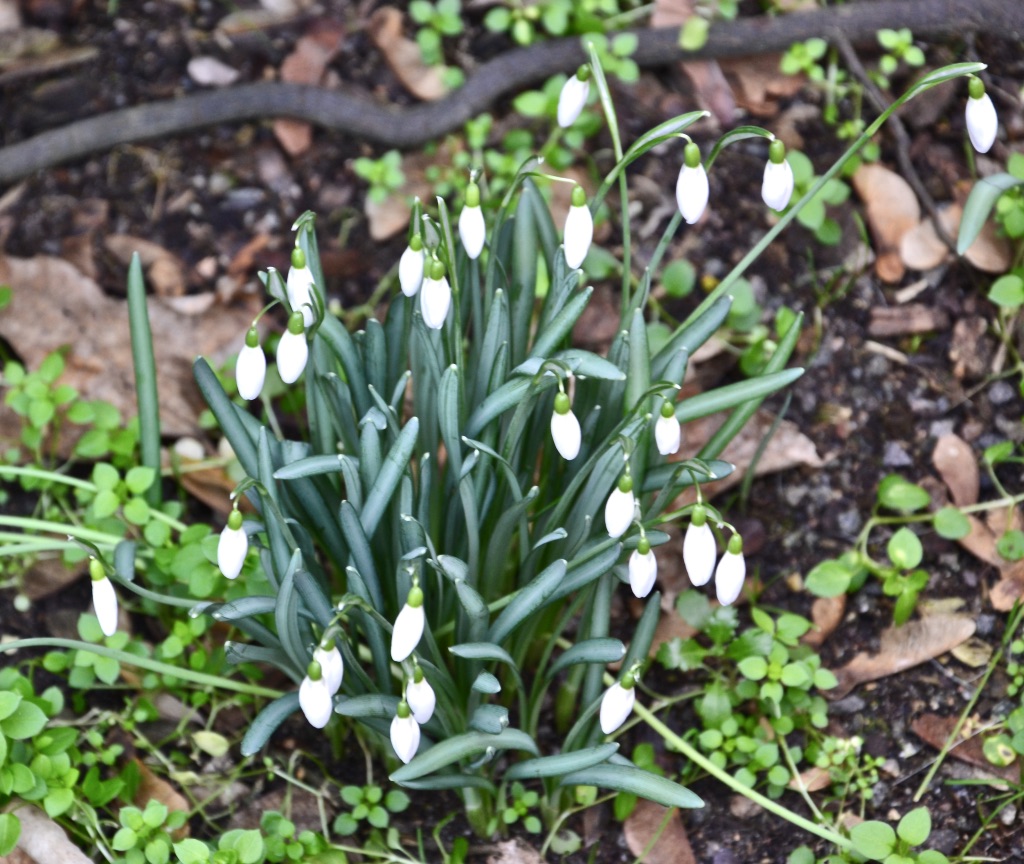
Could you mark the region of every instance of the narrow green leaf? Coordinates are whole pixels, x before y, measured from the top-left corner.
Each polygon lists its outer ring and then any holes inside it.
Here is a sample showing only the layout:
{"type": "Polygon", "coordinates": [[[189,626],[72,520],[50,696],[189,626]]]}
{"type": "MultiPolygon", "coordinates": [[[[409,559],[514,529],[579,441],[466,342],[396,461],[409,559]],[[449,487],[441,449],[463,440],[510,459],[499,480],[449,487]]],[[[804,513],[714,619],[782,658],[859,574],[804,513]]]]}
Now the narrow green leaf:
{"type": "Polygon", "coordinates": [[[748,400],[761,398],[783,388],[799,378],[805,371],[801,368],[794,368],[748,380],[726,385],[698,395],[679,403],[675,413],[681,424],[718,412],[733,408],[748,400]]]}
{"type": "Polygon", "coordinates": [[[602,637],[580,641],[572,646],[556,659],[545,675],[550,678],[569,666],[584,663],[594,663],[604,665],[621,661],[626,653],[626,647],[619,639],[608,637],[602,637]]]}
{"type": "Polygon", "coordinates": [[[399,701],[398,697],[378,694],[367,694],[360,696],[345,698],[340,698],[336,701],[335,712],[344,716],[362,718],[374,717],[392,719],[396,714],[399,701]]]}
{"type": "Polygon", "coordinates": [[[485,704],[477,707],[470,719],[470,729],[489,734],[497,734],[508,727],[509,721],[508,710],[500,705],[485,704]]]}
{"type": "Polygon", "coordinates": [[[474,732],[466,733],[449,738],[418,754],[412,761],[396,770],[389,778],[394,782],[402,784],[424,777],[461,760],[474,756],[489,749],[500,750],[514,749],[526,751],[535,755],[540,755],[536,743],[527,733],[515,728],[507,728],[497,735],[474,732]]]}
{"type": "Polygon", "coordinates": [[[957,242],[957,255],[963,255],[976,239],[988,218],[998,198],[1011,189],[1020,186],[1024,186],[1024,181],[1007,173],[1000,173],[978,180],[974,185],[964,206],[957,242]]]}
{"type": "Polygon", "coordinates": [[[118,577],[125,582],[133,582],[135,577],[135,553],[137,544],[133,541],[123,540],[117,544],[114,550],[113,560],[114,570],[118,577]]]}
{"type": "MultiPolygon", "coordinates": [[[[142,267],[138,252],[134,252],[130,263],[127,282],[127,296],[131,343],[139,422],[140,463],[151,469],[158,478],[161,467],[160,445],[161,441],[157,377],[142,267]]],[[[146,500],[151,506],[158,507],[162,499],[162,487],[159,481],[149,487],[146,493],[146,500]]]]}
{"type": "Polygon", "coordinates": [[[567,562],[562,558],[551,564],[515,595],[491,626],[487,641],[500,644],[516,627],[519,623],[539,609],[555,590],[566,574],[567,562]]]}
{"type": "Polygon", "coordinates": [[[275,479],[284,480],[341,472],[342,468],[342,462],[347,459],[352,462],[351,457],[330,454],[311,456],[283,466],[275,470],[273,475],[275,479]]]}
{"type": "Polygon", "coordinates": [[[554,318],[549,325],[539,332],[530,353],[530,357],[545,359],[563,342],[570,333],[586,307],[593,293],[593,287],[588,287],[571,298],[554,318]]]}
{"type": "Polygon", "coordinates": [[[519,762],[505,772],[504,777],[506,781],[555,777],[593,767],[604,762],[619,749],[618,743],[612,742],[590,748],[519,762]]]}
{"type": "Polygon", "coordinates": [[[242,741],[240,751],[243,756],[252,756],[262,748],[270,737],[284,721],[289,716],[299,709],[298,691],[294,691],[275,700],[263,708],[250,725],[242,741]]]}
{"type": "Polygon", "coordinates": [[[437,790],[460,789],[469,787],[482,789],[494,794],[496,790],[493,784],[483,776],[456,773],[454,774],[438,774],[415,780],[398,781],[404,786],[411,789],[432,791],[437,790]]]}
{"type": "Polygon", "coordinates": [[[617,764],[603,764],[568,774],[561,779],[559,785],[566,786],[591,785],[634,794],[667,807],[694,808],[703,807],[703,801],[692,791],[672,781],[636,767],[617,764]]]}
{"type": "Polygon", "coordinates": [[[648,597],[644,611],[635,628],[626,657],[623,660],[623,669],[629,669],[635,663],[644,661],[648,654],[659,618],[660,608],[660,592],[656,591],[648,597]]]}
{"type": "Polygon", "coordinates": [[[381,517],[393,494],[401,477],[407,468],[416,443],[419,427],[418,419],[414,416],[405,425],[384,461],[380,471],[367,496],[359,518],[367,537],[372,538],[381,517]]]}
{"type": "Polygon", "coordinates": [[[516,669],[516,663],[510,654],[499,645],[488,642],[480,642],[476,643],[464,643],[452,646],[448,650],[459,658],[491,660],[503,662],[516,669]]]}
{"type": "Polygon", "coordinates": [[[214,372],[203,357],[199,357],[194,361],[193,368],[194,376],[206,403],[210,408],[245,472],[250,476],[258,476],[256,441],[256,433],[250,424],[255,420],[247,414],[248,422],[241,417],[242,413],[227,396],[214,372]]]}

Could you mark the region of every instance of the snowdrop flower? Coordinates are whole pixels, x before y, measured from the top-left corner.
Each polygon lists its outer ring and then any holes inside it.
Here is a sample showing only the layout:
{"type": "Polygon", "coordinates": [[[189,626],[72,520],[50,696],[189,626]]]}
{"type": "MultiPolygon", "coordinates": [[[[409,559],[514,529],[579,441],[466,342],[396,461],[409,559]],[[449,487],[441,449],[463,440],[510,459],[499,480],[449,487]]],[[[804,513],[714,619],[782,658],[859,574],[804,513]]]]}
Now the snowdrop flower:
{"type": "Polygon", "coordinates": [[[305,253],[301,248],[296,247],[292,250],[291,259],[291,266],[287,277],[286,288],[288,301],[292,311],[301,311],[305,327],[309,327],[315,320],[312,295],[313,277],[310,269],[307,264],[305,253]]]}
{"type": "Polygon", "coordinates": [[[217,556],[218,567],[226,578],[230,580],[236,579],[242,570],[248,551],[248,537],[242,526],[243,516],[236,506],[232,510],[228,518],[227,525],[222,531],[218,541],[217,556]]]}
{"type": "Polygon", "coordinates": [[[556,394],[550,426],[552,438],[559,453],[565,460],[572,461],[578,456],[581,445],[581,428],[578,420],[572,411],[569,398],[563,391],[556,394]]]}
{"type": "Polygon", "coordinates": [[[776,211],[781,211],[788,205],[794,189],[794,177],[792,169],[785,157],[785,146],[781,140],[773,139],[769,147],[769,158],[764,170],[761,194],[766,205],[776,211]]]}
{"type": "Polygon", "coordinates": [[[103,564],[97,558],[90,558],[90,573],[92,585],[92,596],[94,608],[101,630],[105,636],[109,637],[114,635],[117,629],[118,617],[118,603],[116,593],[113,585],[106,574],[103,564]]]}
{"type": "Polygon", "coordinates": [[[729,541],[726,551],[719,563],[715,573],[715,582],[717,598],[724,607],[730,605],[738,598],[743,586],[746,570],[744,557],[742,551],[742,537],[738,534],[733,534],[729,541]]]}
{"type": "Polygon", "coordinates": [[[326,677],[320,664],[315,659],[307,666],[307,673],[300,685],[299,692],[299,700],[300,706],[308,722],[317,729],[325,728],[333,712],[333,696],[326,677]]]}
{"type": "Polygon", "coordinates": [[[458,228],[461,241],[468,256],[474,260],[480,256],[485,242],[485,226],[484,219],[480,205],[480,191],[478,185],[474,182],[470,182],[467,188],[465,199],[465,205],[460,215],[458,228]]]}
{"type": "Polygon", "coordinates": [[[431,329],[439,330],[443,327],[451,305],[451,290],[445,274],[444,264],[437,259],[433,259],[430,263],[420,293],[420,309],[423,320],[427,327],[431,329]]]}
{"type": "Polygon", "coordinates": [[[417,724],[422,725],[427,723],[431,718],[434,712],[436,704],[436,696],[434,690],[426,679],[421,668],[417,663],[414,672],[413,679],[406,687],[406,699],[417,724]]]}
{"type": "Polygon", "coordinates": [[[691,514],[691,521],[684,536],[683,547],[683,558],[686,571],[692,584],[696,586],[705,585],[710,579],[714,572],[717,553],[717,547],[714,535],[710,526],[707,522],[707,515],[704,507],[698,504],[694,508],[691,514]]]}
{"type": "Polygon", "coordinates": [[[681,443],[681,426],[675,415],[675,406],[670,400],[665,400],[662,404],[659,417],[655,425],[655,439],[658,451],[662,455],[675,454],[679,450],[681,443]]]}
{"type": "Polygon", "coordinates": [[[656,558],[651,548],[650,543],[646,536],[641,536],[636,549],[631,555],[628,564],[628,570],[630,585],[634,594],[638,598],[646,597],[650,592],[656,580],[658,567],[656,558]]]}
{"type": "Polygon", "coordinates": [[[308,346],[304,330],[304,318],[301,312],[296,311],[290,315],[286,332],[282,335],[277,348],[277,365],[279,374],[283,382],[287,384],[293,383],[302,375],[308,359],[308,346]]]}
{"type": "Polygon", "coordinates": [[[407,297],[413,297],[420,289],[424,274],[425,254],[421,237],[418,232],[411,239],[408,246],[401,256],[399,264],[399,280],[402,293],[407,297]]]}
{"type": "Polygon", "coordinates": [[[407,701],[404,700],[398,704],[396,715],[391,722],[390,731],[390,740],[396,753],[403,763],[408,763],[415,756],[420,740],[420,729],[407,701]]]}
{"type": "Polygon", "coordinates": [[[576,185],[572,193],[571,204],[564,227],[564,252],[567,264],[572,269],[580,268],[589,250],[593,237],[593,220],[590,210],[587,205],[585,192],[581,186],[576,185]]]}
{"type": "Polygon", "coordinates": [[[566,128],[572,125],[577,120],[586,104],[589,95],[590,87],[589,79],[590,75],[590,67],[585,64],[580,66],[576,73],[566,81],[560,93],[557,111],[557,122],[560,127],[566,128]]]}
{"type": "Polygon", "coordinates": [[[600,726],[603,734],[609,734],[617,730],[625,721],[632,711],[635,701],[635,673],[631,671],[625,674],[621,681],[615,683],[607,690],[602,698],[600,709],[600,726]]]}
{"type": "Polygon", "coordinates": [[[979,78],[971,77],[969,84],[969,97],[966,108],[966,123],[969,136],[973,146],[979,153],[987,153],[994,143],[997,134],[998,120],[994,105],[985,90],[984,84],[979,78]]]}
{"type": "Polygon", "coordinates": [[[684,163],[679,173],[676,186],[676,196],[678,208],[685,221],[689,224],[695,224],[704,212],[709,199],[709,188],[707,174],[701,162],[699,147],[692,141],[686,144],[684,152],[684,163]]]}
{"type": "Polygon", "coordinates": [[[634,517],[636,502],[632,492],[632,479],[628,472],[623,474],[607,500],[604,514],[607,533],[614,538],[618,538],[624,534],[632,522],[634,517]]]}
{"type": "Polygon", "coordinates": [[[329,692],[332,696],[337,693],[342,683],[344,667],[342,656],[333,638],[327,637],[320,642],[313,654],[313,660],[319,664],[329,692]]]}
{"type": "Polygon", "coordinates": [[[267,365],[265,356],[260,345],[258,330],[252,326],[247,332],[244,346],[239,353],[236,363],[236,381],[239,394],[244,400],[253,400],[259,396],[265,380],[267,365]]]}
{"type": "Polygon", "coordinates": [[[417,646],[423,634],[425,623],[425,616],[423,608],[423,592],[418,585],[414,584],[407,596],[407,601],[398,615],[394,623],[391,646],[391,659],[396,662],[402,662],[410,656],[417,646]]]}

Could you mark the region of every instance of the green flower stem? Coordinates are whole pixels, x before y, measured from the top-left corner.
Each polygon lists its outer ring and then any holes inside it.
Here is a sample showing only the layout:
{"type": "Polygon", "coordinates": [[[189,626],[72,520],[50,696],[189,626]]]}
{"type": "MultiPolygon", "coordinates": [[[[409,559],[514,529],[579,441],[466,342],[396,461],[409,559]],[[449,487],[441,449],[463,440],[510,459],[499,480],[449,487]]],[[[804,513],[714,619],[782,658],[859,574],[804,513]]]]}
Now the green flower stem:
{"type": "MultiPolygon", "coordinates": [[[[161,469],[160,423],[157,388],[157,377],[151,331],[146,300],[144,277],[138,252],[134,252],[130,264],[127,282],[127,293],[131,344],[133,359],[139,420],[141,464],[150,467],[159,478],[161,469]]],[[[161,484],[155,481],[146,492],[146,499],[152,508],[159,507],[162,500],[161,484]]]]}
{"type": "MultiPolygon", "coordinates": [[[[723,784],[774,814],[807,831],[845,850],[852,848],[852,842],[847,838],[798,814],[742,783],[714,764],[666,725],[639,701],[634,705],[634,711],[647,725],[664,738],[666,742],[723,784]]],[[[606,682],[610,680],[612,676],[606,676],[606,682]]]]}
{"type": "Polygon", "coordinates": [[[100,545],[114,546],[125,538],[75,525],[55,523],[47,520],[42,520],[29,517],[23,517],[0,515],[0,526],[4,526],[32,531],[57,534],[80,539],[100,545]]]}
{"type": "Polygon", "coordinates": [[[132,666],[156,673],[168,675],[202,685],[249,695],[275,699],[284,695],[281,691],[196,671],[140,656],[102,645],[97,645],[79,640],[47,637],[45,638],[30,638],[4,643],[0,648],[4,652],[30,648],[61,648],[84,651],[113,659],[123,664],[132,666]]]}

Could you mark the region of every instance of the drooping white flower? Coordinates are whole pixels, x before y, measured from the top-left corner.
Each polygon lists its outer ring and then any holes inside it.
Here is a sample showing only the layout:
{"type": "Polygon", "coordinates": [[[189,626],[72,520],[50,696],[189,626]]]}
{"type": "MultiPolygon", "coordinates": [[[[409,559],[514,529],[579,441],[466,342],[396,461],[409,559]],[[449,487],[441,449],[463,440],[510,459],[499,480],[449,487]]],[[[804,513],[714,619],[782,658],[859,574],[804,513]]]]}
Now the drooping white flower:
{"type": "Polygon", "coordinates": [[[277,349],[277,365],[279,374],[283,382],[287,384],[293,383],[301,376],[308,360],[308,346],[304,330],[304,320],[301,312],[293,312],[290,316],[287,329],[279,341],[277,349]]]}
{"type": "Polygon", "coordinates": [[[103,563],[93,557],[90,561],[90,572],[92,588],[92,596],[95,613],[98,619],[101,630],[105,636],[110,637],[116,633],[118,620],[118,602],[116,592],[112,583],[106,574],[103,563]]]}
{"type": "Polygon", "coordinates": [[[257,399],[264,385],[267,366],[265,355],[260,345],[258,332],[255,327],[251,327],[246,333],[245,344],[239,353],[236,363],[236,383],[239,394],[243,399],[250,400],[257,399]]]}
{"type": "Polygon", "coordinates": [[[423,320],[427,327],[431,329],[439,330],[443,327],[451,305],[451,289],[445,274],[444,265],[435,258],[430,264],[420,292],[420,309],[423,320]]]}
{"type": "Polygon", "coordinates": [[[316,728],[320,729],[325,727],[329,721],[333,712],[333,696],[320,664],[315,660],[309,664],[306,675],[299,686],[299,700],[300,706],[308,722],[316,728]]]}
{"type": "Polygon", "coordinates": [[[632,478],[628,473],[624,473],[607,500],[604,513],[607,533],[613,538],[617,538],[623,535],[629,527],[634,518],[636,502],[632,492],[632,478]]]}
{"type": "Polygon", "coordinates": [[[745,561],[742,550],[742,539],[739,534],[732,534],[725,553],[719,562],[715,574],[715,584],[718,601],[724,606],[731,605],[739,596],[742,590],[746,572],[745,561]]]}
{"type": "Polygon", "coordinates": [[[691,514],[691,521],[684,536],[683,547],[683,556],[686,572],[692,584],[696,586],[705,585],[714,573],[717,554],[717,546],[713,531],[707,521],[706,510],[700,505],[696,505],[691,514]]]}
{"type": "Polygon", "coordinates": [[[998,127],[998,120],[995,108],[981,80],[977,78],[971,78],[969,85],[969,97],[966,107],[966,123],[969,136],[973,146],[979,153],[987,153],[994,143],[998,127]]]}
{"type": "Polygon", "coordinates": [[[590,73],[589,65],[584,64],[565,82],[559,96],[557,112],[557,122],[560,127],[566,128],[572,125],[577,120],[586,104],[589,95],[590,87],[589,79],[590,73]]]}
{"type": "Polygon", "coordinates": [[[635,701],[635,678],[632,672],[628,672],[621,681],[617,682],[607,689],[600,704],[600,726],[603,734],[609,734],[617,730],[626,720],[632,711],[635,701]]]}
{"type": "Polygon", "coordinates": [[[677,204],[681,214],[688,224],[695,224],[704,212],[709,199],[709,187],[707,175],[700,159],[699,147],[692,141],[686,145],[684,153],[684,163],[679,172],[676,187],[677,204]]]}
{"type": "Polygon", "coordinates": [[[420,727],[411,711],[410,705],[404,700],[398,704],[396,715],[391,722],[390,731],[390,738],[393,748],[402,762],[407,764],[415,755],[420,742],[420,727]]]}
{"type": "Polygon", "coordinates": [[[333,638],[328,637],[317,646],[313,654],[313,660],[319,664],[329,691],[332,695],[336,694],[340,688],[343,679],[344,665],[342,656],[333,638]]]}
{"type": "Polygon", "coordinates": [[[289,304],[292,311],[302,311],[304,326],[308,327],[314,322],[315,318],[313,307],[312,287],[314,283],[312,272],[308,266],[304,251],[296,246],[291,253],[291,266],[287,277],[286,290],[289,304]]]}
{"type": "Polygon", "coordinates": [[[467,188],[464,207],[460,215],[458,227],[460,238],[467,255],[474,260],[480,256],[483,248],[486,236],[485,223],[480,204],[480,191],[478,185],[474,182],[470,182],[467,188]]]}
{"type": "Polygon", "coordinates": [[[224,576],[230,580],[237,578],[243,567],[248,551],[248,537],[242,526],[243,520],[241,512],[235,506],[229,516],[226,526],[221,533],[218,541],[217,556],[218,566],[224,576]]]}
{"type": "Polygon", "coordinates": [[[652,589],[657,577],[658,567],[657,561],[646,536],[642,536],[638,542],[637,549],[632,552],[628,564],[628,572],[631,589],[636,597],[641,598],[646,597],[652,589]]]}
{"type": "Polygon", "coordinates": [[[419,725],[426,724],[431,718],[434,712],[436,704],[436,696],[434,690],[426,679],[421,668],[417,665],[414,671],[413,680],[409,682],[406,688],[406,699],[416,721],[419,725]]]}
{"type": "Polygon", "coordinates": [[[582,187],[578,185],[573,189],[571,203],[564,229],[564,252],[567,264],[572,269],[577,269],[581,267],[592,243],[594,227],[591,213],[586,201],[586,194],[582,187]]]}
{"type": "Polygon", "coordinates": [[[550,428],[553,441],[560,455],[569,462],[578,456],[581,445],[581,430],[579,422],[571,408],[569,397],[563,392],[556,394],[550,428]]]}
{"type": "Polygon", "coordinates": [[[399,280],[402,293],[407,297],[412,297],[419,291],[423,281],[425,261],[425,253],[422,239],[419,233],[415,233],[401,257],[399,264],[399,280]]]}
{"type": "Polygon", "coordinates": [[[393,629],[391,645],[391,659],[396,662],[401,662],[408,658],[416,648],[422,636],[425,625],[425,615],[423,607],[423,591],[415,584],[409,591],[406,602],[396,618],[393,629]]]}
{"type": "Polygon", "coordinates": [[[681,446],[681,426],[675,415],[675,405],[666,399],[662,404],[659,418],[655,424],[655,440],[658,451],[662,455],[676,454],[681,446]]]}
{"type": "Polygon", "coordinates": [[[769,147],[769,158],[764,170],[761,194],[763,200],[768,207],[776,211],[782,211],[789,204],[794,188],[794,177],[792,169],[789,163],[785,158],[785,147],[782,141],[774,138],[769,147]]]}

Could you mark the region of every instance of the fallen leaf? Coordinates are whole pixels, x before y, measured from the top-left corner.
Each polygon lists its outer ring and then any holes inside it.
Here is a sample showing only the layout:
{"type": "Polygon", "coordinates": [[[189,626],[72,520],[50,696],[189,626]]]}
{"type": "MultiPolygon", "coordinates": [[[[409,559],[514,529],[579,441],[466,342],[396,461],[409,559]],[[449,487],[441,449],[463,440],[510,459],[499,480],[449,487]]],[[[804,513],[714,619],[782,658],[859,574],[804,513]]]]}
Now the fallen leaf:
{"type": "Polygon", "coordinates": [[[0,864],[90,864],[90,860],[69,838],[61,827],[36,806],[29,804],[23,804],[10,811],[21,821],[21,830],[15,851],[8,856],[0,856],[0,864]]]}
{"type": "MultiPolygon", "coordinates": [[[[321,83],[330,62],[340,49],[345,29],[339,24],[321,18],[310,32],[298,39],[292,51],[282,62],[280,69],[280,77],[282,81],[295,84],[316,85],[321,83]]],[[[286,118],[277,118],[273,124],[273,131],[283,149],[291,156],[298,156],[307,151],[312,143],[312,127],[309,123],[286,118]]]]}
{"type": "Polygon", "coordinates": [[[796,777],[792,777],[788,784],[788,788],[795,791],[802,789],[809,792],[813,792],[820,791],[829,787],[832,782],[829,770],[815,766],[808,769],[802,772],[796,777]]]}
{"type": "Polygon", "coordinates": [[[945,311],[929,305],[910,303],[899,306],[879,306],[871,308],[868,330],[872,337],[887,337],[947,331],[950,324],[949,316],[945,311]]]}
{"type": "MultiPolygon", "coordinates": [[[[904,234],[900,242],[900,255],[903,262],[910,270],[928,270],[938,266],[954,254],[939,237],[932,219],[927,216],[904,234]]],[[[939,210],[939,223],[948,236],[956,237],[962,211],[958,205],[949,205],[939,210]]]]}
{"type": "Polygon", "coordinates": [[[909,185],[901,176],[877,163],[865,163],[860,166],[851,178],[852,185],[865,204],[865,215],[873,237],[877,256],[875,266],[876,273],[884,282],[893,283],[902,278],[905,268],[900,256],[900,244],[904,235],[920,222],[920,207],[915,194],[909,185]]]}
{"type": "Polygon", "coordinates": [[[226,87],[236,82],[240,76],[239,71],[214,57],[205,56],[192,58],[187,65],[187,73],[198,85],[216,87],[226,87]]]}
{"type": "Polygon", "coordinates": [[[59,557],[54,558],[40,558],[31,565],[25,575],[22,587],[25,595],[34,602],[60,592],[83,575],[87,568],[85,562],[69,566],[59,557]]]}
{"type": "Polygon", "coordinates": [[[987,338],[988,322],[983,316],[968,316],[955,321],[948,356],[953,365],[953,376],[959,380],[967,378],[978,378],[987,374],[993,351],[992,341],[987,338]]]}
{"type": "Polygon", "coordinates": [[[659,618],[648,654],[651,659],[655,657],[663,644],[671,642],[675,639],[686,640],[695,636],[698,631],[690,625],[673,609],[668,610],[662,609],[659,618]]]}
{"type": "Polygon", "coordinates": [[[426,101],[434,101],[447,95],[449,87],[443,82],[442,71],[439,67],[425,65],[418,43],[403,36],[403,13],[397,9],[390,7],[383,7],[373,12],[368,21],[367,32],[377,48],[383,55],[389,67],[404,87],[417,98],[426,101]]]}
{"type": "Polygon", "coordinates": [[[632,814],[624,821],[623,832],[627,846],[632,854],[647,864],[696,864],[696,860],[683,825],[678,808],[669,808],[641,798],[637,802],[632,814]]]}
{"type": "Polygon", "coordinates": [[[951,653],[958,661],[972,668],[981,668],[987,666],[993,654],[993,648],[991,644],[977,637],[972,637],[954,648],[951,653]]]}
{"type": "Polygon", "coordinates": [[[964,256],[968,262],[978,269],[988,273],[1001,274],[1006,272],[1011,266],[1013,250],[1008,238],[999,235],[997,227],[992,220],[988,220],[972,245],[965,251],[964,256]]]}
{"type": "MultiPolygon", "coordinates": [[[[990,776],[999,778],[1015,784],[1020,781],[1020,768],[1016,763],[1003,767],[994,766],[985,756],[983,750],[983,739],[979,734],[957,741],[949,751],[949,755],[971,765],[984,769],[990,776]]],[[[911,724],[911,731],[936,750],[942,750],[958,721],[958,717],[945,717],[930,713],[915,718],[911,724]]]]}
{"type": "Polygon", "coordinates": [[[110,234],[104,238],[104,246],[120,263],[127,267],[131,262],[133,254],[137,252],[142,266],[157,296],[168,297],[184,295],[186,289],[185,268],[178,258],[159,244],[142,238],[124,234],[110,234]]]}
{"type": "Polygon", "coordinates": [[[176,445],[171,459],[175,472],[175,476],[188,493],[215,511],[227,516],[232,508],[230,496],[236,485],[235,481],[231,479],[224,467],[218,466],[196,468],[205,458],[205,454],[201,454],[199,459],[193,459],[183,453],[181,448],[176,445]]]}
{"type": "Polygon", "coordinates": [[[839,685],[825,694],[829,699],[839,699],[848,694],[855,686],[900,672],[946,653],[975,633],[975,621],[967,616],[955,615],[937,615],[885,630],[881,635],[880,651],[876,654],[860,652],[847,664],[834,671],[839,685]]]}
{"type": "Polygon", "coordinates": [[[949,490],[953,503],[959,507],[966,507],[978,502],[980,483],[979,471],[972,447],[956,435],[951,433],[942,436],[938,439],[932,454],[932,464],[949,490]]]}
{"type": "Polygon", "coordinates": [[[487,864],[544,864],[544,860],[538,852],[524,841],[516,838],[501,842],[495,845],[497,852],[487,857],[487,864]]]}
{"type": "Polygon", "coordinates": [[[779,70],[780,54],[760,54],[741,58],[724,58],[718,61],[725,75],[733,84],[732,91],[736,104],[750,113],[762,118],[773,117],[778,113],[780,102],[797,94],[805,84],[804,77],[783,75],[779,70]]]}
{"type": "Polygon", "coordinates": [[[816,598],[811,607],[811,619],[815,626],[802,637],[802,642],[816,648],[823,644],[828,637],[837,629],[845,613],[847,596],[845,593],[834,597],[824,597],[816,598]]]}
{"type": "MultiPolygon", "coordinates": [[[[180,811],[189,812],[191,808],[188,799],[169,782],[153,773],[149,766],[136,757],[131,758],[139,772],[139,783],[133,799],[133,804],[143,810],[150,800],[166,805],[169,811],[180,811]]],[[[187,823],[170,835],[177,841],[189,835],[189,828],[187,823]]]]}

